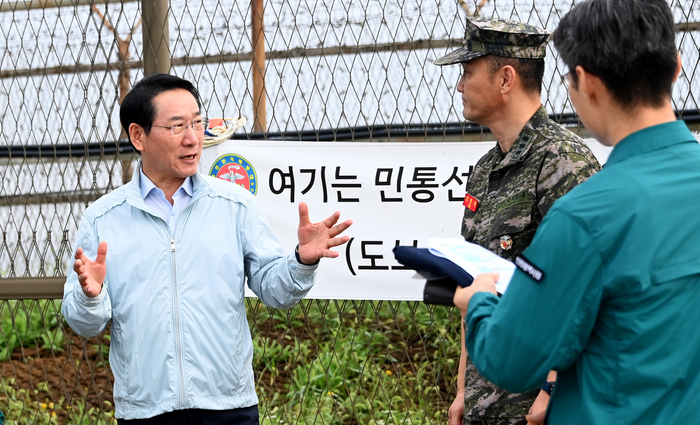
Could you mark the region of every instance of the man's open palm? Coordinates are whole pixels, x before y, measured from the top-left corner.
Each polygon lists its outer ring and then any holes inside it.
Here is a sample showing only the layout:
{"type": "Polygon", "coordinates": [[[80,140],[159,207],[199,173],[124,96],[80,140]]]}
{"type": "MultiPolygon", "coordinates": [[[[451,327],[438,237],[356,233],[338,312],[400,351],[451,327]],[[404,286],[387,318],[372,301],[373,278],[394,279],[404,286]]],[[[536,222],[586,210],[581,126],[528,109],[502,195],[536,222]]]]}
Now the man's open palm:
{"type": "Polygon", "coordinates": [[[75,257],[75,262],[73,268],[78,276],[78,280],[86,296],[91,297],[95,297],[101,293],[102,288],[106,275],[106,265],[107,243],[103,240],[98,246],[96,259],[93,261],[88,259],[81,246],[76,250],[75,257]]]}
{"type": "Polygon", "coordinates": [[[323,257],[327,257],[334,258],[340,255],[336,252],[329,249],[345,243],[349,240],[349,236],[337,237],[352,224],[352,220],[347,220],[342,223],[336,225],[341,213],[337,211],[323,221],[316,223],[311,223],[309,217],[309,211],[306,203],[302,202],[299,205],[299,226],[298,230],[299,250],[299,256],[304,264],[312,264],[323,257]]]}

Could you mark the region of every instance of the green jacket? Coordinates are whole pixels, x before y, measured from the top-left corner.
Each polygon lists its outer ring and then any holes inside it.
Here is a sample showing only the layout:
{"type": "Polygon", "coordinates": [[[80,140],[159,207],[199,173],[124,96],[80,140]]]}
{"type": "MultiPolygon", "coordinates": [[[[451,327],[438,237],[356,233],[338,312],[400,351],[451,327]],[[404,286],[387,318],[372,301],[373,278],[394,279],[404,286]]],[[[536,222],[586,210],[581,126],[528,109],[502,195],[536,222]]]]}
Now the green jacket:
{"type": "Polygon", "coordinates": [[[696,239],[700,232],[700,165],[700,147],[682,120],[650,127],[630,135],[616,145],[603,170],[556,202],[543,221],[530,247],[524,253],[507,292],[500,298],[481,292],[472,297],[464,324],[468,329],[466,345],[476,368],[488,379],[509,390],[522,391],[542,383],[550,369],[558,370],[558,378],[547,414],[547,424],[697,424],[700,401],[700,307],[700,245],[696,239]]]}
{"type": "MultiPolygon", "coordinates": [[[[581,139],[550,119],[544,108],[540,107],[523,129],[508,153],[504,155],[498,144],[479,160],[470,176],[467,189],[468,193],[480,201],[475,212],[466,208],[461,232],[466,240],[480,245],[511,261],[529,245],[539,224],[556,199],[560,197],[595,173],[600,167],[593,154],[581,139]],[[501,248],[501,237],[512,244],[506,249],[501,248]]],[[[465,376],[465,416],[472,418],[524,418],[539,391],[538,388],[525,394],[510,394],[480,377],[468,360],[465,376]]]]}

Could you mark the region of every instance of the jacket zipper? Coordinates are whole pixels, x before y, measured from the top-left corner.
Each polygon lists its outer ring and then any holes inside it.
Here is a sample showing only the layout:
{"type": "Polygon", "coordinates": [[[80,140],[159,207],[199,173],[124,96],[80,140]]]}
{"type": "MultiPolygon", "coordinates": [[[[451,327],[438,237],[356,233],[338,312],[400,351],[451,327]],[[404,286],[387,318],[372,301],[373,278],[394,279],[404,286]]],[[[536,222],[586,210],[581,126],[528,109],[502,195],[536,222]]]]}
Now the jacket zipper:
{"type": "Polygon", "coordinates": [[[178,219],[175,230],[170,238],[170,231],[168,223],[164,221],[166,232],[170,239],[171,265],[171,269],[173,289],[173,298],[175,317],[174,321],[175,325],[176,355],[176,360],[178,367],[179,378],[180,406],[183,410],[186,406],[185,384],[183,360],[181,335],[179,306],[178,285],[176,270],[176,248],[175,237],[180,219],[183,214],[187,213],[197,199],[193,197],[190,203],[181,213],[178,219]]]}
{"type": "Polygon", "coordinates": [[[179,304],[177,280],[176,267],[176,246],[174,237],[170,239],[171,265],[171,269],[173,289],[173,294],[175,333],[177,361],[179,376],[180,407],[185,408],[186,401],[184,387],[184,375],[182,357],[182,346],[179,313],[179,304]]]}

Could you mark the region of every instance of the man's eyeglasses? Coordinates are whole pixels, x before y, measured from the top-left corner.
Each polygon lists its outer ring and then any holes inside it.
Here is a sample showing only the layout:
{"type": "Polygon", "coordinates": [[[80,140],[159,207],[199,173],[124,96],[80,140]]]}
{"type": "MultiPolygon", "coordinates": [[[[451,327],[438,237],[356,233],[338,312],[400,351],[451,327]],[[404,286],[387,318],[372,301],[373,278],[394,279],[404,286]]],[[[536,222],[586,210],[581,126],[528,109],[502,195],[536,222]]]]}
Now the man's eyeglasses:
{"type": "Polygon", "coordinates": [[[206,118],[199,118],[188,124],[179,123],[181,124],[175,124],[171,126],[166,126],[152,125],[152,127],[157,127],[161,128],[170,129],[173,135],[177,136],[185,132],[190,126],[197,132],[203,132],[207,128],[209,120],[206,118]]]}

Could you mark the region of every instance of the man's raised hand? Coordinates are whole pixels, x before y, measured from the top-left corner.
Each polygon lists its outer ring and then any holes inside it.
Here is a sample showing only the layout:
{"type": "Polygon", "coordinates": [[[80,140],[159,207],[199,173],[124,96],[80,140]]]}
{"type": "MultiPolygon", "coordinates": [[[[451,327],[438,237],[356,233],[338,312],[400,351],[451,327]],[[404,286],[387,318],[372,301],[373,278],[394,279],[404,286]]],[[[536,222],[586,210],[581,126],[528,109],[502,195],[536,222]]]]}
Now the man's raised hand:
{"type": "Polygon", "coordinates": [[[78,276],[78,280],[85,295],[89,297],[95,297],[101,293],[103,284],[106,276],[106,265],[107,243],[103,240],[98,246],[96,259],[92,262],[84,253],[82,247],[77,248],[75,255],[75,262],[73,268],[78,276]]]}
{"type": "Polygon", "coordinates": [[[349,240],[348,236],[336,237],[352,225],[352,220],[348,220],[336,225],[340,217],[340,212],[337,211],[323,221],[316,223],[310,223],[308,205],[304,202],[300,202],[299,207],[299,226],[298,230],[299,250],[299,256],[303,264],[312,264],[324,257],[334,258],[340,255],[336,252],[329,249],[343,244],[349,240]]]}

